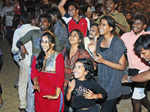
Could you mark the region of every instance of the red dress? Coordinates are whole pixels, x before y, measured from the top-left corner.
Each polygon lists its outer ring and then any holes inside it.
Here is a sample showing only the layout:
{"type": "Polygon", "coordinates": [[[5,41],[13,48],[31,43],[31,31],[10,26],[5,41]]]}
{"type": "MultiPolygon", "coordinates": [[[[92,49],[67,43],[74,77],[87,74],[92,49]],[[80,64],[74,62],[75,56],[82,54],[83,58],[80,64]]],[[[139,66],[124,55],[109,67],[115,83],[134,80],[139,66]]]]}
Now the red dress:
{"type": "Polygon", "coordinates": [[[55,62],[55,68],[56,72],[55,73],[43,72],[38,72],[36,68],[35,69],[36,62],[36,58],[34,57],[32,65],[31,78],[38,77],[39,86],[40,88],[40,92],[35,91],[35,111],[38,112],[63,112],[64,110],[64,101],[63,94],[64,76],[64,60],[62,54],[58,54],[56,57],[55,62]],[[58,99],[54,100],[48,99],[43,98],[42,96],[47,95],[55,95],[56,93],[56,88],[61,88],[61,93],[58,99]]]}

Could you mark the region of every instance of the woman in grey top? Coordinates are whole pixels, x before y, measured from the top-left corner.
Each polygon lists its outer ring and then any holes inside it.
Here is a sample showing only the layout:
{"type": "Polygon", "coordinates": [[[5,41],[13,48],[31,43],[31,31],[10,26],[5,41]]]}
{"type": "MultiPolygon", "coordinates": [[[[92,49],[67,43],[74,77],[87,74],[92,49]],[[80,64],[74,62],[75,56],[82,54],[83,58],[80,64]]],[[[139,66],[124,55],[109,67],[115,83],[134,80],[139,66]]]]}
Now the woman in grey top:
{"type": "MultiPolygon", "coordinates": [[[[126,50],[124,43],[116,36],[114,35],[115,27],[115,22],[112,18],[108,16],[103,16],[100,21],[99,28],[100,35],[102,35],[99,39],[97,43],[96,52],[93,54],[95,54],[94,58],[98,65],[98,81],[101,86],[106,90],[107,94],[108,95],[106,100],[102,105],[101,112],[117,112],[117,110],[116,106],[117,100],[120,96],[122,92],[121,79],[124,73],[124,71],[126,67],[126,58],[124,54],[126,50]]],[[[94,50],[93,51],[94,53],[94,50]]]]}

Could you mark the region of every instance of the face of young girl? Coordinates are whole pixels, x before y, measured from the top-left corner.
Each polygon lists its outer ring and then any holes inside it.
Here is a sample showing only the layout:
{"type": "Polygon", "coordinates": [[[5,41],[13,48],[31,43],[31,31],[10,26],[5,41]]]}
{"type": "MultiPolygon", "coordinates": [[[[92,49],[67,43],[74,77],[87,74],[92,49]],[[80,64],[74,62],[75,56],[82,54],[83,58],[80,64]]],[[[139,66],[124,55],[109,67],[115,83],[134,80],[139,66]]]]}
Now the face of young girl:
{"type": "Polygon", "coordinates": [[[74,76],[75,78],[80,80],[81,79],[85,79],[85,77],[87,73],[87,72],[84,67],[83,63],[79,62],[76,62],[75,66],[73,70],[74,76]]]}
{"type": "Polygon", "coordinates": [[[51,45],[49,41],[47,36],[43,36],[41,40],[41,46],[44,52],[46,52],[50,49],[52,48],[50,47],[51,45]]]}
{"type": "Polygon", "coordinates": [[[74,31],[70,34],[69,39],[69,41],[71,45],[78,44],[80,40],[79,41],[79,36],[77,32],[75,31],[74,31]]]}

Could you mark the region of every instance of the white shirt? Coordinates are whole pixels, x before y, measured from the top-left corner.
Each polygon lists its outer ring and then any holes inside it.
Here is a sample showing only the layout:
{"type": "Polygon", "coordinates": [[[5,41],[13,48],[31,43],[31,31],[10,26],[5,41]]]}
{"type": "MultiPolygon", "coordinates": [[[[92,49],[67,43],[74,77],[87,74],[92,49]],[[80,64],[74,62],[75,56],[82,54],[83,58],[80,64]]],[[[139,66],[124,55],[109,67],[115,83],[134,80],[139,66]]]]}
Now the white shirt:
{"type": "Polygon", "coordinates": [[[12,26],[13,25],[14,11],[14,7],[12,6],[9,7],[5,6],[2,10],[1,15],[3,18],[5,15],[5,25],[8,26],[12,26]]]}
{"type": "MultiPolygon", "coordinates": [[[[13,42],[11,52],[14,54],[19,51],[18,47],[16,45],[17,41],[21,38],[28,32],[31,30],[38,29],[39,29],[39,27],[33,26],[29,24],[25,24],[15,30],[13,38],[13,42]]],[[[27,49],[28,55],[26,55],[24,60],[22,61],[28,62],[26,63],[30,65],[32,53],[32,42],[30,41],[25,44],[25,48],[27,49]]]]}

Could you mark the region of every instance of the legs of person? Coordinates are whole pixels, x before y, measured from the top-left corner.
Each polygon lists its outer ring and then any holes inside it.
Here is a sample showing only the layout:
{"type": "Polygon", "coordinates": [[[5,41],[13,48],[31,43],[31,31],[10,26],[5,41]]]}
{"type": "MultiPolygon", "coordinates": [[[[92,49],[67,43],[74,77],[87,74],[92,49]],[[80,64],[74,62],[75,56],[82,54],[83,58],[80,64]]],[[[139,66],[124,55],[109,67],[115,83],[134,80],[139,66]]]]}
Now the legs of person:
{"type": "Polygon", "coordinates": [[[150,102],[146,96],[145,98],[141,99],[141,104],[150,112],[150,102]]]}
{"type": "Polygon", "coordinates": [[[141,104],[140,100],[138,100],[132,99],[132,102],[133,112],[141,112],[141,104]]]}
{"type": "Polygon", "coordinates": [[[34,101],[34,94],[33,85],[31,79],[31,68],[29,71],[28,83],[27,96],[27,112],[35,112],[34,101]]]}
{"type": "MultiPolygon", "coordinates": [[[[0,83],[0,107],[1,107],[3,103],[2,94],[2,88],[0,83]]],[[[3,64],[2,57],[0,54],[0,72],[3,64]]]]}
{"type": "Polygon", "coordinates": [[[117,112],[117,106],[116,108],[117,103],[117,99],[111,99],[113,100],[108,100],[104,102],[101,106],[101,108],[100,112],[117,112]]]}
{"type": "Polygon", "coordinates": [[[29,65],[28,65],[24,62],[22,61],[20,64],[19,80],[18,85],[18,90],[19,96],[20,104],[19,108],[21,109],[25,109],[27,104],[26,101],[27,88],[28,78],[29,69],[29,65]]]}
{"type": "Polygon", "coordinates": [[[13,35],[13,31],[12,27],[6,27],[6,37],[10,45],[12,45],[13,35]]]}
{"type": "Polygon", "coordinates": [[[145,92],[144,94],[145,88],[134,87],[133,93],[132,96],[132,100],[133,112],[141,112],[141,100],[146,97],[145,92]]]}
{"type": "Polygon", "coordinates": [[[0,107],[1,107],[3,103],[2,94],[2,88],[0,83],[0,107]]]}

